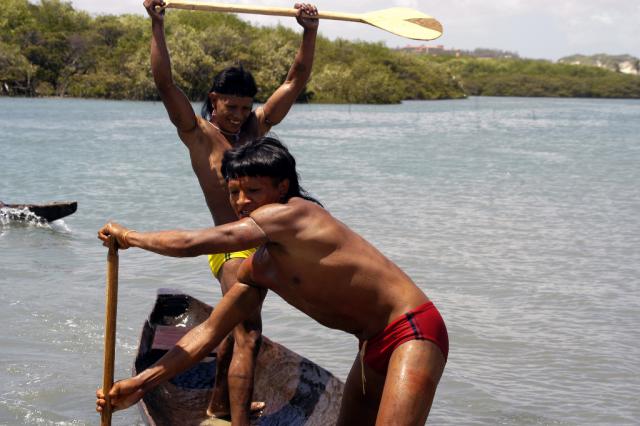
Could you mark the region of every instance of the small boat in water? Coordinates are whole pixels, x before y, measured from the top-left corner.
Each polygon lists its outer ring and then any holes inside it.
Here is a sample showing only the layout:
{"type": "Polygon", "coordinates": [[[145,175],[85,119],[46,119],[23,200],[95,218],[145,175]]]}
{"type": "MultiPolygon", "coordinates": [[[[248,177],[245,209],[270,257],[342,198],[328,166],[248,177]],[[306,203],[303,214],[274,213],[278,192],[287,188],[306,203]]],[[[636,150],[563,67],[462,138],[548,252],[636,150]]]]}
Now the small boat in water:
{"type": "Polygon", "coordinates": [[[39,219],[49,222],[57,220],[72,214],[77,210],[77,201],[65,202],[55,202],[43,204],[5,204],[0,201],[0,209],[2,209],[2,213],[10,219],[15,220],[32,220],[34,214],[39,219]]]}
{"type": "MultiPolygon", "coordinates": [[[[265,401],[266,406],[261,415],[251,424],[268,425],[333,425],[337,422],[344,384],[326,370],[277,343],[263,336],[263,340],[257,360],[253,401],[265,401]]],[[[188,426],[193,425],[203,426],[221,424],[205,414],[212,392],[216,367],[216,357],[215,352],[192,368],[148,392],[138,404],[142,417],[146,424],[153,426],[174,425],[188,426]]],[[[175,290],[160,289],[153,310],[143,327],[133,371],[135,375],[152,365],[161,357],[189,330],[207,319],[213,308],[199,300],[175,290]]]]}

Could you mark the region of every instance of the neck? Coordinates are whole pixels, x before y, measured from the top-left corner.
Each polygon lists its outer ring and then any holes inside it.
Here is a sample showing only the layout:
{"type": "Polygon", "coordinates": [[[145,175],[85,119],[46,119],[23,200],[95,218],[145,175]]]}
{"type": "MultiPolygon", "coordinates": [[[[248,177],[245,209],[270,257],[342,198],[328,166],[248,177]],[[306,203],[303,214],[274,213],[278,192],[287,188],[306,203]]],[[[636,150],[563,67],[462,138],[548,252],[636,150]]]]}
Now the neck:
{"type": "Polygon", "coordinates": [[[211,124],[231,142],[238,142],[240,138],[240,135],[241,131],[235,132],[230,132],[226,131],[219,126],[216,122],[214,116],[210,121],[211,124]]]}

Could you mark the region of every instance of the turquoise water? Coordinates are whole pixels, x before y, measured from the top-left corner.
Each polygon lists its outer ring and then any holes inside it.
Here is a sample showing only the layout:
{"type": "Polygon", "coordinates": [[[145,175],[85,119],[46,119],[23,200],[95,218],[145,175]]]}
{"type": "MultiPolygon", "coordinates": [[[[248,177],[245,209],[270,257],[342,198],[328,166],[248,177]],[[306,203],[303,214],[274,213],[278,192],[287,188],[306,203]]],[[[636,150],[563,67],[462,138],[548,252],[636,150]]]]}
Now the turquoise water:
{"type": "MultiPolygon", "coordinates": [[[[451,354],[432,409],[430,425],[635,424],[640,416],[640,290],[640,102],[617,100],[474,98],[463,101],[411,102],[389,106],[296,105],[276,132],[297,157],[304,185],[338,217],[366,237],[409,273],[437,304],[450,328],[451,354]]],[[[93,394],[101,382],[106,252],[96,238],[97,229],[110,218],[139,230],[210,226],[211,220],[186,154],[161,104],[59,99],[0,99],[0,200],[9,203],[78,200],[77,213],[51,225],[13,222],[0,215],[0,373],[0,424],[98,425],[93,394]]],[[[221,297],[204,259],[174,259],[132,250],[121,253],[116,377],[127,377],[134,357],[139,332],[159,287],[177,287],[212,304],[221,297]]],[[[264,305],[264,333],[344,378],[356,354],[356,339],[314,323],[271,294],[264,305]]],[[[114,414],[114,424],[127,425],[140,423],[136,409],[114,414]]]]}

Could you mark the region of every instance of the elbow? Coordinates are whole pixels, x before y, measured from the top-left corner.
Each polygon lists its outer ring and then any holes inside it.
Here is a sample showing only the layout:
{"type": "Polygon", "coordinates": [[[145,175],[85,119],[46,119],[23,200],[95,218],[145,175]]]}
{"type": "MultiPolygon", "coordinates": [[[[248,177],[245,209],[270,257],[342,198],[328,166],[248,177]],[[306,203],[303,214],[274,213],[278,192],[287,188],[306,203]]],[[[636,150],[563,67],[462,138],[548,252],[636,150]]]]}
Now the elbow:
{"type": "Polygon", "coordinates": [[[181,251],[181,256],[179,257],[196,257],[203,254],[205,253],[198,249],[198,247],[191,245],[186,245],[181,251]]]}
{"type": "Polygon", "coordinates": [[[200,253],[196,250],[192,248],[187,248],[180,251],[177,257],[196,257],[203,253],[200,253]]]}
{"type": "Polygon", "coordinates": [[[174,242],[173,247],[172,253],[173,257],[196,257],[204,253],[202,250],[202,245],[198,242],[197,238],[190,233],[180,238],[174,242]]]}
{"type": "Polygon", "coordinates": [[[171,77],[159,77],[155,79],[155,84],[158,91],[160,95],[160,97],[164,99],[167,95],[171,93],[172,90],[175,90],[176,86],[171,77]]]}
{"type": "Polygon", "coordinates": [[[293,66],[292,71],[288,77],[285,83],[291,87],[293,91],[301,91],[307,83],[310,77],[311,73],[311,68],[303,63],[298,63],[293,66]]]}

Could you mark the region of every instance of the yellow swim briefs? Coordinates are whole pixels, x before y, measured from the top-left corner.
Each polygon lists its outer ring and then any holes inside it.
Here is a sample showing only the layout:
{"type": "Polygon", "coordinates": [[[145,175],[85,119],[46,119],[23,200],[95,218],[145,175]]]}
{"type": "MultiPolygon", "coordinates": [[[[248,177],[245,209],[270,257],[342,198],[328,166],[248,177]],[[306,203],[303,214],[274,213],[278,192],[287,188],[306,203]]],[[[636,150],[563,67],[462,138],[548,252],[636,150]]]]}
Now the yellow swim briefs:
{"type": "Polygon", "coordinates": [[[228,253],[210,254],[208,257],[209,265],[214,276],[217,278],[220,270],[225,262],[235,258],[240,259],[244,259],[249,258],[252,254],[256,252],[256,247],[251,249],[228,253]]]}

